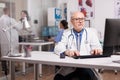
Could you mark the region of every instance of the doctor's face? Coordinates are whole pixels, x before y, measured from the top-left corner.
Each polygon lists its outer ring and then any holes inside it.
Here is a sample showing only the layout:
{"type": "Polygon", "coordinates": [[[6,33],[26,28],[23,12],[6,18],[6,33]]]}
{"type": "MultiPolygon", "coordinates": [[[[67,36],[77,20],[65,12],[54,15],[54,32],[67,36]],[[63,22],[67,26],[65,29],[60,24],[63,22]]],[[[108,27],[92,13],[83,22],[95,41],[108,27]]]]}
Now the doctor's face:
{"type": "Polygon", "coordinates": [[[74,12],[72,16],[71,17],[71,22],[73,26],[74,29],[78,32],[79,32],[83,29],[85,22],[85,17],[83,13],[78,11],[79,12],[74,12]]]}

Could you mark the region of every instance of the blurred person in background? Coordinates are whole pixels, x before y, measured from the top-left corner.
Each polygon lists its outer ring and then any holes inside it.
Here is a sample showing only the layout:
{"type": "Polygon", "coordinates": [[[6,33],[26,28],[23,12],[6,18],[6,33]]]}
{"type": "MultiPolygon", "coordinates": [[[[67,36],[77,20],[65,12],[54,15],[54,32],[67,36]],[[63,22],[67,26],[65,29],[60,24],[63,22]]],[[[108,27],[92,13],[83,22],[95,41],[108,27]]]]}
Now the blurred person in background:
{"type": "MultiPolygon", "coordinates": [[[[9,54],[10,53],[14,54],[12,53],[18,53],[18,49],[19,51],[18,46],[19,48],[18,43],[18,33],[16,29],[13,27],[16,27],[15,23],[16,24],[17,24],[16,20],[14,18],[10,17],[10,9],[6,7],[4,8],[3,9],[3,14],[0,18],[0,47],[1,53],[0,51],[1,56],[5,56],[9,54]]],[[[5,71],[6,76],[8,74],[7,71],[8,70],[6,61],[2,61],[2,70],[5,71]]]]}
{"type": "MultiPolygon", "coordinates": [[[[61,40],[64,30],[67,30],[68,28],[68,22],[65,20],[61,20],[59,25],[60,25],[59,29],[60,28],[56,36],[54,37],[48,38],[48,41],[54,41],[55,45],[56,44],[61,41],[61,40]]],[[[54,46],[51,50],[50,48],[50,51],[54,51],[54,46]]]]}
{"type": "MultiPolygon", "coordinates": [[[[20,24],[18,28],[17,26],[17,28],[19,35],[19,42],[28,42],[32,40],[35,36],[34,31],[32,29],[31,21],[28,13],[27,10],[22,10],[21,13],[20,24]]],[[[22,52],[22,47],[20,44],[19,48],[19,52],[22,52]]]]}
{"type": "Polygon", "coordinates": [[[68,22],[65,20],[61,20],[60,23],[60,28],[58,33],[57,36],[53,37],[47,40],[50,41],[55,41],[53,42],[58,43],[60,40],[61,42],[61,40],[64,30],[68,29],[68,22]]]}
{"type": "Polygon", "coordinates": [[[21,24],[19,27],[19,42],[25,42],[27,39],[29,34],[30,36],[32,34],[32,30],[31,26],[32,28],[29,15],[27,11],[26,10],[22,10],[21,12],[21,16],[20,20],[21,24]],[[26,21],[27,23],[29,25],[26,25],[26,21]]]}

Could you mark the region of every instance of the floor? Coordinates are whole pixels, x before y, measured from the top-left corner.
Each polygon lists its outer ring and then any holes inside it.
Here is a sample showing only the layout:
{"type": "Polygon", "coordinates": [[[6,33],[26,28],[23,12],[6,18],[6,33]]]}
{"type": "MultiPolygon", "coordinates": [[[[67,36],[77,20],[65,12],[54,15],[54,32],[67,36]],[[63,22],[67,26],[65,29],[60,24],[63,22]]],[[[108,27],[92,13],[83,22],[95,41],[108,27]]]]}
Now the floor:
{"type": "MultiPolygon", "coordinates": [[[[53,80],[55,70],[54,72],[55,69],[54,66],[43,65],[43,75],[40,79],[39,77],[39,80],[53,80]]],[[[103,78],[103,80],[120,80],[120,72],[116,73],[118,74],[116,75],[113,70],[104,70],[102,74],[101,72],[101,74],[103,78]]],[[[24,75],[19,71],[20,72],[16,72],[16,80],[34,80],[33,77],[34,79],[33,72],[33,67],[29,68],[29,69],[25,75],[24,75]]],[[[2,74],[0,70],[0,77],[3,77],[4,76],[3,72],[2,74]]],[[[4,78],[5,79],[0,78],[0,80],[9,80],[9,77],[8,79],[4,78]]]]}

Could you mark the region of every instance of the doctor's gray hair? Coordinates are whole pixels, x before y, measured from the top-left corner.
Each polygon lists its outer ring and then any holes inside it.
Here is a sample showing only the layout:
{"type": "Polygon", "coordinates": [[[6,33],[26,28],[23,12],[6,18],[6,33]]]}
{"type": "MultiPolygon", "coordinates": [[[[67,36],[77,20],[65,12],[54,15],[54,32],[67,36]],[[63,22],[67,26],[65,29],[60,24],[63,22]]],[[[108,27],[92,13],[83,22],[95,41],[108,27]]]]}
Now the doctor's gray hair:
{"type": "Polygon", "coordinates": [[[70,14],[71,17],[69,18],[72,19],[73,18],[73,14],[76,12],[80,12],[84,14],[83,12],[77,10],[75,11],[71,11],[70,14]]]}
{"type": "Polygon", "coordinates": [[[74,12],[77,12],[75,11],[71,11],[70,14],[70,19],[72,19],[74,12]]]}

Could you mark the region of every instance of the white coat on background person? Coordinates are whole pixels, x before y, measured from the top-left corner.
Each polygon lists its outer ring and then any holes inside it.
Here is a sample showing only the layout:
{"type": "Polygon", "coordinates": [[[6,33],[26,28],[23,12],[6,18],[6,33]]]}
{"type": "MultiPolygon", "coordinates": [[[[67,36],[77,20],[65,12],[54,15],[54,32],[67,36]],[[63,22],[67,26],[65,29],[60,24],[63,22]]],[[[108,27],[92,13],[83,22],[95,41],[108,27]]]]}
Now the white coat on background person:
{"type": "MultiPolygon", "coordinates": [[[[78,11],[75,12],[74,11],[71,17],[71,21],[73,28],[69,30],[64,31],[61,41],[55,46],[54,52],[59,55],[63,53],[68,56],[70,57],[74,56],[85,55],[97,55],[102,54],[102,48],[100,44],[99,40],[96,33],[94,29],[90,28],[86,28],[84,27],[85,21],[85,16],[83,15],[84,14],[78,11]],[[78,40],[77,35],[77,34],[81,34],[82,35],[80,39],[78,40]],[[79,41],[79,43],[77,42],[79,41]],[[79,45],[79,48],[78,46],[79,45]]],[[[69,67],[63,67],[58,73],[64,76],[65,76],[75,71],[76,69],[77,68],[69,67]]],[[[95,74],[97,78],[97,80],[101,80],[101,78],[98,74],[94,69],[91,69],[95,74]]]]}
{"type": "Polygon", "coordinates": [[[23,36],[21,35],[25,36],[23,35],[29,35],[34,34],[32,28],[31,21],[27,10],[22,10],[21,13],[21,17],[20,21],[22,25],[20,28],[21,28],[19,32],[20,34],[18,35],[23,36]]]}
{"type": "Polygon", "coordinates": [[[4,14],[0,17],[0,39],[1,53],[2,57],[3,56],[7,55],[10,51],[11,49],[15,50],[13,51],[17,53],[18,51],[18,46],[19,48],[18,43],[18,33],[16,29],[14,28],[9,28],[12,27],[16,24],[18,23],[14,20],[16,19],[11,18],[9,15],[9,9],[8,8],[4,8],[3,12],[4,10],[4,14]]]}
{"type": "MultiPolygon", "coordinates": [[[[35,36],[35,31],[32,29],[35,27],[32,27],[30,18],[27,10],[22,10],[21,13],[21,18],[20,18],[18,27],[15,28],[18,30],[19,38],[19,42],[23,42],[28,40],[29,37],[28,36],[32,37],[29,39],[33,39],[35,36]]],[[[21,52],[21,49],[20,50],[21,52]]]]}

